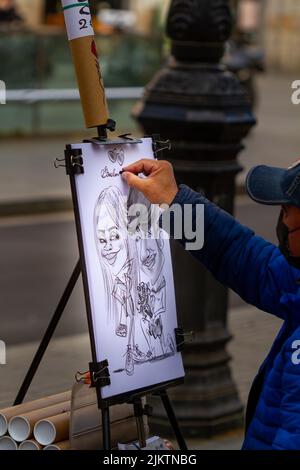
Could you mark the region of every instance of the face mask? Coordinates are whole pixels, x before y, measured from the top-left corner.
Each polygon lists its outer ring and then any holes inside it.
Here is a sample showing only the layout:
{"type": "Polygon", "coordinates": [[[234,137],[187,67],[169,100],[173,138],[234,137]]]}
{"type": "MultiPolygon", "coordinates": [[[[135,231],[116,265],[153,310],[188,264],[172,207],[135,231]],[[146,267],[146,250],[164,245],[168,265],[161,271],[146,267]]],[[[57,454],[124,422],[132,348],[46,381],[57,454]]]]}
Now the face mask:
{"type": "Polygon", "coordinates": [[[298,269],[300,269],[300,257],[292,256],[289,244],[289,234],[294,232],[300,230],[300,227],[290,230],[288,228],[283,222],[283,217],[284,213],[281,210],[278,221],[276,230],[279,243],[279,248],[280,250],[287,260],[289,264],[298,269]]]}

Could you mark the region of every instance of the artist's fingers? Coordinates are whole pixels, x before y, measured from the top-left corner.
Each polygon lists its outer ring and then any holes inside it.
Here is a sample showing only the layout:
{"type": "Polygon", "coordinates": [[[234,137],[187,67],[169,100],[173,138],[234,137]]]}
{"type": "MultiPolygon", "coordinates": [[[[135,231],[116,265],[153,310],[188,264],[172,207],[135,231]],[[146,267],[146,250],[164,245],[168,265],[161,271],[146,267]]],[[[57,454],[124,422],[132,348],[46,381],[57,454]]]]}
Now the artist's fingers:
{"type": "Polygon", "coordinates": [[[153,172],[159,168],[159,162],[155,160],[147,159],[142,159],[134,163],[123,168],[124,171],[130,172],[136,174],[144,173],[147,176],[151,175],[153,172]]]}
{"type": "Polygon", "coordinates": [[[135,175],[135,174],[128,171],[125,171],[122,175],[123,179],[126,181],[129,186],[138,190],[139,191],[144,192],[147,185],[147,180],[135,175]]]}
{"type": "Polygon", "coordinates": [[[178,191],[178,187],[175,179],[172,165],[167,161],[155,161],[145,159],[128,166],[123,173],[123,177],[127,181],[128,185],[143,193],[146,198],[153,204],[163,204],[161,203],[169,204],[173,201],[178,191]],[[141,178],[137,175],[141,173],[144,173],[149,177],[145,178],[141,178]]]}

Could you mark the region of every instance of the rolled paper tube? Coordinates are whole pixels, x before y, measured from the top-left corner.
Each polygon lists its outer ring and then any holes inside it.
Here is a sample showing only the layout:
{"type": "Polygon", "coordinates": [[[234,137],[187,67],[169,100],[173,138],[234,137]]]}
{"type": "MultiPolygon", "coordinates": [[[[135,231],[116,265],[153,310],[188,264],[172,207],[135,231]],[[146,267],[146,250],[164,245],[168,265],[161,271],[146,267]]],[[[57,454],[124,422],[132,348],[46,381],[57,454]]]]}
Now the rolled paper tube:
{"type": "Polygon", "coordinates": [[[37,441],[44,446],[50,445],[50,444],[68,439],[69,435],[69,431],[70,413],[68,412],[62,414],[50,417],[46,419],[42,419],[35,424],[34,431],[34,436],[37,441]]]}
{"type": "Polygon", "coordinates": [[[85,121],[86,128],[96,127],[107,124],[109,117],[107,104],[103,80],[101,73],[90,10],[88,1],[82,2],[71,0],[61,0],[65,18],[66,27],[76,74],[85,121]]]}
{"type": "Polygon", "coordinates": [[[65,441],[55,443],[44,447],[44,450],[70,450],[70,442],[69,440],[65,440],[65,441]]]}
{"type": "MultiPolygon", "coordinates": [[[[131,418],[122,421],[111,423],[110,429],[111,435],[111,444],[113,448],[116,447],[119,442],[125,443],[126,442],[136,441],[138,437],[137,432],[136,418],[131,418]]],[[[72,436],[72,449],[77,450],[101,450],[103,441],[102,426],[97,428],[91,428],[83,433],[72,436]]]]}
{"type": "Polygon", "coordinates": [[[71,396],[71,391],[61,393],[50,396],[44,397],[40,399],[21,404],[16,406],[7,408],[0,410],[0,436],[6,435],[8,428],[8,423],[11,418],[19,414],[27,413],[32,411],[38,409],[44,408],[55,404],[64,402],[70,400],[71,396]]]}
{"type": "Polygon", "coordinates": [[[8,436],[5,436],[0,438],[0,451],[5,450],[16,450],[18,449],[18,445],[17,444],[12,438],[8,436]]]}
{"type": "Polygon", "coordinates": [[[24,441],[30,438],[33,432],[34,426],[39,420],[60,414],[70,411],[70,401],[65,402],[61,403],[44,408],[20,415],[15,416],[9,421],[8,430],[10,436],[18,442],[24,441]]]}
{"type": "Polygon", "coordinates": [[[20,443],[19,448],[19,450],[41,450],[42,448],[42,447],[37,441],[32,439],[33,440],[26,440],[20,443]]]}

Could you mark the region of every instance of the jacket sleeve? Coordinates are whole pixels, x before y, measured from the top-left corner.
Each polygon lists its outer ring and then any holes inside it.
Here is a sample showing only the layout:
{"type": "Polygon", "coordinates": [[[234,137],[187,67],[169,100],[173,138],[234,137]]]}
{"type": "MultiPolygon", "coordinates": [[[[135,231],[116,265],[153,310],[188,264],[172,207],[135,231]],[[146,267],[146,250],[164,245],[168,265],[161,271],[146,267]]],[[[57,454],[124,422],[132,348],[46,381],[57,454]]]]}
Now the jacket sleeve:
{"type": "Polygon", "coordinates": [[[282,391],[282,399],[280,405],[280,418],[277,431],[273,443],[274,450],[300,450],[300,329],[298,328],[294,334],[287,341],[281,355],[283,367],[281,383],[282,391]]]}
{"type": "MultiPolygon", "coordinates": [[[[191,250],[191,254],[204,264],[217,280],[232,289],[248,303],[252,304],[260,309],[274,314],[285,319],[285,315],[280,308],[280,302],[281,290],[288,286],[291,291],[291,285],[295,284],[295,269],[290,267],[278,248],[272,244],[255,235],[253,231],[237,222],[234,218],[201,195],[195,192],[183,184],[173,202],[174,208],[177,203],[181,208],[182,237],[179,241],[184,245],[188,240],[185,235],[184,220],[185,205],[189,204],[192,209],[193,230],[195,230],[197,222],[196,211],[196,205],[204,204],[204,247],[199,250],[191,250]]],[[[175,217],[171,209],[171,236],[174,236],[174,222],[178,223],[178,213],[175,217]]]]}

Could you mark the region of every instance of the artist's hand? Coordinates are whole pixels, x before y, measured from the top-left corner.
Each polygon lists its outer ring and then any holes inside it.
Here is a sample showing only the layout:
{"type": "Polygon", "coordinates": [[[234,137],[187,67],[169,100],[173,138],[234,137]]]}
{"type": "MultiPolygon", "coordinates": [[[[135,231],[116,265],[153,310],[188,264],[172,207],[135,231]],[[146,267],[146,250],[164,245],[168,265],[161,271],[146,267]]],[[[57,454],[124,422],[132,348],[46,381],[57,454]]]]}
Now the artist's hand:
{"type": "Polygon", "coordinates": [[[154,204],[162,204],[164,203],[170,205],[175,197],[179,189],[175,179],[172,165],[166,161],[159,161],[147,159],[142,159],[133,164],[123,168],[123,172],[122,175],[130,187],[132,187],[143,193],[150,202],[154,204]],[[148,177],[146,178],[141,178],[137,175],[142,173],[148,177]]]}

